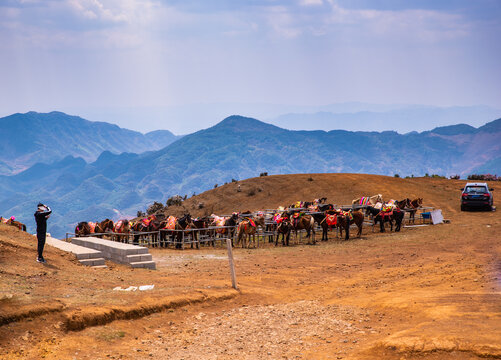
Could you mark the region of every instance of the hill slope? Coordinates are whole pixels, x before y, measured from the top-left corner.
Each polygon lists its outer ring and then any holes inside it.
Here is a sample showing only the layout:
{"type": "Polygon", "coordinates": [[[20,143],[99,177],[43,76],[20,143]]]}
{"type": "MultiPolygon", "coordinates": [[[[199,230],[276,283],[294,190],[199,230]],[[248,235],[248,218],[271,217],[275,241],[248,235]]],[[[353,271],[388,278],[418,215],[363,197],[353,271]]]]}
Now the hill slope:
{"type": "Polygon", "coordinates": [[[14,114],[0,119],[0,174],[9,175],[23,170],[39,162],[50,163],[64,158],[69,155],[81,157],[87,161],[94,161],[102,152],[107,150],[115,153],[130,152],[142,152],[160,149],[175,141],[178,137],[166,130],[152,132],[145,135],[110,124],[102,122],[92,122],[76,116],[72,116],[59,112],[43,113],[29,112],[25,114],[14,114]]]}

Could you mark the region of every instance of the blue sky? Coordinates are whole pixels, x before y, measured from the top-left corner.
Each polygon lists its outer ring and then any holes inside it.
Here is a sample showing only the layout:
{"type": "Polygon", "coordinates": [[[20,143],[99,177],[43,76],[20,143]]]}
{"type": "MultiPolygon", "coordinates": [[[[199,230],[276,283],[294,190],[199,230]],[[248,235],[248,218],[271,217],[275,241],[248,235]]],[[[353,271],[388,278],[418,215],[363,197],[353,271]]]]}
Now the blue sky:
{"type": "Polygon", "coordinates": [[[95,120],[107,120],[136,130],[170,129],[178,133],[186,133],[217,122],[224,113],[244,113],[255,104],[280,104],[282,109],[304,106],[310,107],[355,101],[377,104],[423,104],[441,106],[462,106],[482,104],[501,109],[501,0],[456,1],[368,0],[251,0],[247,1],[221,0],[1,0],[0,8],[0,117],[16,112],[60,110],[95,120]]]}

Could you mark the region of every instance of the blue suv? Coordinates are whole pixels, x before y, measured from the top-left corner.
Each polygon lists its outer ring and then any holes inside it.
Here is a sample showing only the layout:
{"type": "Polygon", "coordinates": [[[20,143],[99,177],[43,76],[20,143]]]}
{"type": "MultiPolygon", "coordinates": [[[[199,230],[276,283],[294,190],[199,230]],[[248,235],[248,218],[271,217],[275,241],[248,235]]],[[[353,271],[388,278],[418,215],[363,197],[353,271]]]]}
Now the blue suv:
{"type": "Polygon", "coordinates": [[[469,208],[484,208],[490,210],[492,210],[493,201],[492,188],[489,188],[487,183],[467,183],[462,190],[461,201],[461,211],[465,211],[469,208]]]}

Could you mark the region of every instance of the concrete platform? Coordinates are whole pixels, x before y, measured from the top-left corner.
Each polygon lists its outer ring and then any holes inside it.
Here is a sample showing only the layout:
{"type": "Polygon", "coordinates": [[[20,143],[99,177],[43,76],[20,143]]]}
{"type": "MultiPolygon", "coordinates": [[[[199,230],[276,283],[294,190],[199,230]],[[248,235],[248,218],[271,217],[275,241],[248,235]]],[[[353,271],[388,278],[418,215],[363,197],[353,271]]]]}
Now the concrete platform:
{"type": "Polygon", "coordinates": [[[134,245],[107,240],[94,237],[78,237],[72,239],[72,244],[96,250],[101,252],[103,258],[122,264],[127,264],[135,268],[141,268],[156,269],[156,265],[151,256],[148,252],[148,248],[134,245]]]}
{"type": "Polygon", "coordinates": [[[46,244],[57,248],[64,251],[73,253],[76,257],[83,265],[95,267],[106,267],[102,252],[97,250],[84,247],[74,244],[70,243],[47,236],[46,239],[46,244]]]}

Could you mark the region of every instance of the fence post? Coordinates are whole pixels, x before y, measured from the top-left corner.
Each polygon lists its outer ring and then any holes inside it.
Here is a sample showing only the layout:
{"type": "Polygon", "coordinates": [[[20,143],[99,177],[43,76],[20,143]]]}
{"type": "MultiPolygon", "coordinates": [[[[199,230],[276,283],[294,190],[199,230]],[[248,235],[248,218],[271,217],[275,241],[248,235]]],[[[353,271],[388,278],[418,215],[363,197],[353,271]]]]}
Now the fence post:
{"type": "Polygon", "coordinates": [[[228,255],[230,270],[231,279],[232,283],[232,287],[237,290],[238,290],[237,284],[236,281],[236,276],[235,272],[233,256],[232,249],[232,240],[228,238],[226,241],[228,251],[228,255]]]}

